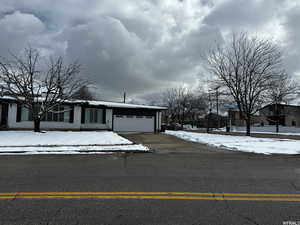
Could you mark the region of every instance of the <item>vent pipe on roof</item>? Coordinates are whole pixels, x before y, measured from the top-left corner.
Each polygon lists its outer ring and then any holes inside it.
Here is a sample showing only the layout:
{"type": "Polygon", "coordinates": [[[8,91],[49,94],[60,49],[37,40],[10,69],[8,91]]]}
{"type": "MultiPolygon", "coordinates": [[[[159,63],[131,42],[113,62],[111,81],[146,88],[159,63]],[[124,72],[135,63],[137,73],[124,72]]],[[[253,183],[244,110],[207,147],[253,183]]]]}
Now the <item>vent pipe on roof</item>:
{"type": "Polygon", "coordinates": [[[123,99],[123,103],[126,103],[126,92],[124,92],[123,99]]]}

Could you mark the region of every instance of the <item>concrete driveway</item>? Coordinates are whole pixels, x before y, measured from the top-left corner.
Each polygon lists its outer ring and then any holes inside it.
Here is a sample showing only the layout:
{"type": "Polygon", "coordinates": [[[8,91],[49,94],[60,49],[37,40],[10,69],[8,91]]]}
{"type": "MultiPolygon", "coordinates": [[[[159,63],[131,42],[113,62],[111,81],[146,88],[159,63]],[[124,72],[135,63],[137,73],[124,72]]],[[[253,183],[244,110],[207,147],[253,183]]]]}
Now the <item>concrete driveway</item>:
{"type": "Polygon", "coordinates": [[[153,150],[157,153],[197,153],[208,154],[223,153],[236,154],[237,152],[225,150],[226,149],[216,148],[212,147],[205,144],[189,142],[178,138],[174,136],[169,135],[162,133],[123,133],[119,134],[126,138],[134,142],[134,143],[141,144],[145,145],[153,150]]]}

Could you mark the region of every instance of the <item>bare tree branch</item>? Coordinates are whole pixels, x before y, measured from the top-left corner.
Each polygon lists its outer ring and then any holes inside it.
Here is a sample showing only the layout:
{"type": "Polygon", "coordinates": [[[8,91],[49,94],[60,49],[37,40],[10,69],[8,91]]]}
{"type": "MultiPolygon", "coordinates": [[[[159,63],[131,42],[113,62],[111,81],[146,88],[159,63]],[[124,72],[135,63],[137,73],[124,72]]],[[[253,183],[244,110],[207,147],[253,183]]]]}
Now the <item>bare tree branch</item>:
{"type": "Polygon", "coordinates": [[[40,131],[39,125],[41,120],[47,113],[68,101],[71,100],[73,95],[77,91],[83,86],[88,85],[87,81],[79,77],[80,69],[80,64],[76,62],[68,65],[64,65],[62,56],[56,59],[50,58],[47,70],[40,70],[38,69],[40,58],[39,51],[30,47],[24,50],[24,56],[19,56],[12,54],[10,60],[4,58],[0,59],[0,81],[2,84],[4,92],[13,97],[21,104],[30,110],[35,124],[35,131],[40,131]]]}
{"type": "Polygon", "coordinates": [[[274,85],[274,80],[278,79],[284,72],[282,65],[282,55],[277,45],[268,40],[252,37],[245,33],[237,34],[233,33],[230,41],[228,41],[224,46],[217,44],[215,48],[211,49],[208,54],[206,60],[208,70],[215,76],[217,82],[228,89],[236,104],[240,112],[244,115],[247,127],[247,135],[250,135],[250,129],[251,117],[265,104],[269,102],[268,94],[274,85]]]}

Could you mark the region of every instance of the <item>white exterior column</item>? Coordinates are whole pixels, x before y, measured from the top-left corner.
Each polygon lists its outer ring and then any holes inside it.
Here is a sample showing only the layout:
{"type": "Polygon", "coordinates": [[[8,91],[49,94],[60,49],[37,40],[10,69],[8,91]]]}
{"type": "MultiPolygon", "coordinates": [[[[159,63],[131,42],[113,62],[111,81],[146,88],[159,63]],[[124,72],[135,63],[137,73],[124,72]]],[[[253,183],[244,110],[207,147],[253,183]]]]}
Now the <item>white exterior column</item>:
{"type": "Polygon", "coordinates": [[[19,126],[16,126],[16,122],[17,110],[17,104],[15,103],[9,103],[8,106],[8,110],[7,127],[10,128],[16,128],[19,126]]]}
{"type": "Polygon", "coordinates": [[[112,123],[113,117],[112,119],[113,110],[111,109],[106,109],[106,124],[108,129],[112,130],[112,123]]]}

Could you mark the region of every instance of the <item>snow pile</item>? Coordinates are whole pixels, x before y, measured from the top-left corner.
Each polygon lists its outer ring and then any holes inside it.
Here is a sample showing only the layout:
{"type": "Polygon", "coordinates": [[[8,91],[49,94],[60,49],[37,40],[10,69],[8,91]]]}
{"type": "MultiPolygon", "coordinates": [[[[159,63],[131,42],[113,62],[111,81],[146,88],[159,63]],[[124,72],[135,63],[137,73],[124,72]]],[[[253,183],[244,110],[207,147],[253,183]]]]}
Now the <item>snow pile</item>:
{"type": "Polygon", "coordinates": [[[113,132],[105,131],[95,132],[75,132],[51,131],[43,133],[37,133],[30,131],[0,131],[0,155],[17,155],[40,154],[105,154],[113,152],[140,151],[145,152],[150,150],[147,147],[139,144],[134,144],[130,141],[120,136],[113,132]]]}
{"type": "Polygon", "coordinates": [[[60,131],[51,131],[43,133],[34,132],[30,131],[0,131],[0,146],[24,146],[31,145],[29,146],[38,145],[101,145],[132,144],[132,142],[120,136],[113,132],[107,131],[86,131],[82,132],[60,131]]]}
{"type": "Polygon", "coordinates": [[[171,131],[167,130],[165,134],[173,135],[179,138],[189,141],[208,144],[209,145],[221,148],[225,148],[229,150],[235,150],[239,151],[259,153],[268,154],[300,154],[300,141],[296,140],[283,139],[263,138],[259,138],[243,136],[235,136],[214,134],[200,133],[189,132],[183,131],[171,131]]]}

